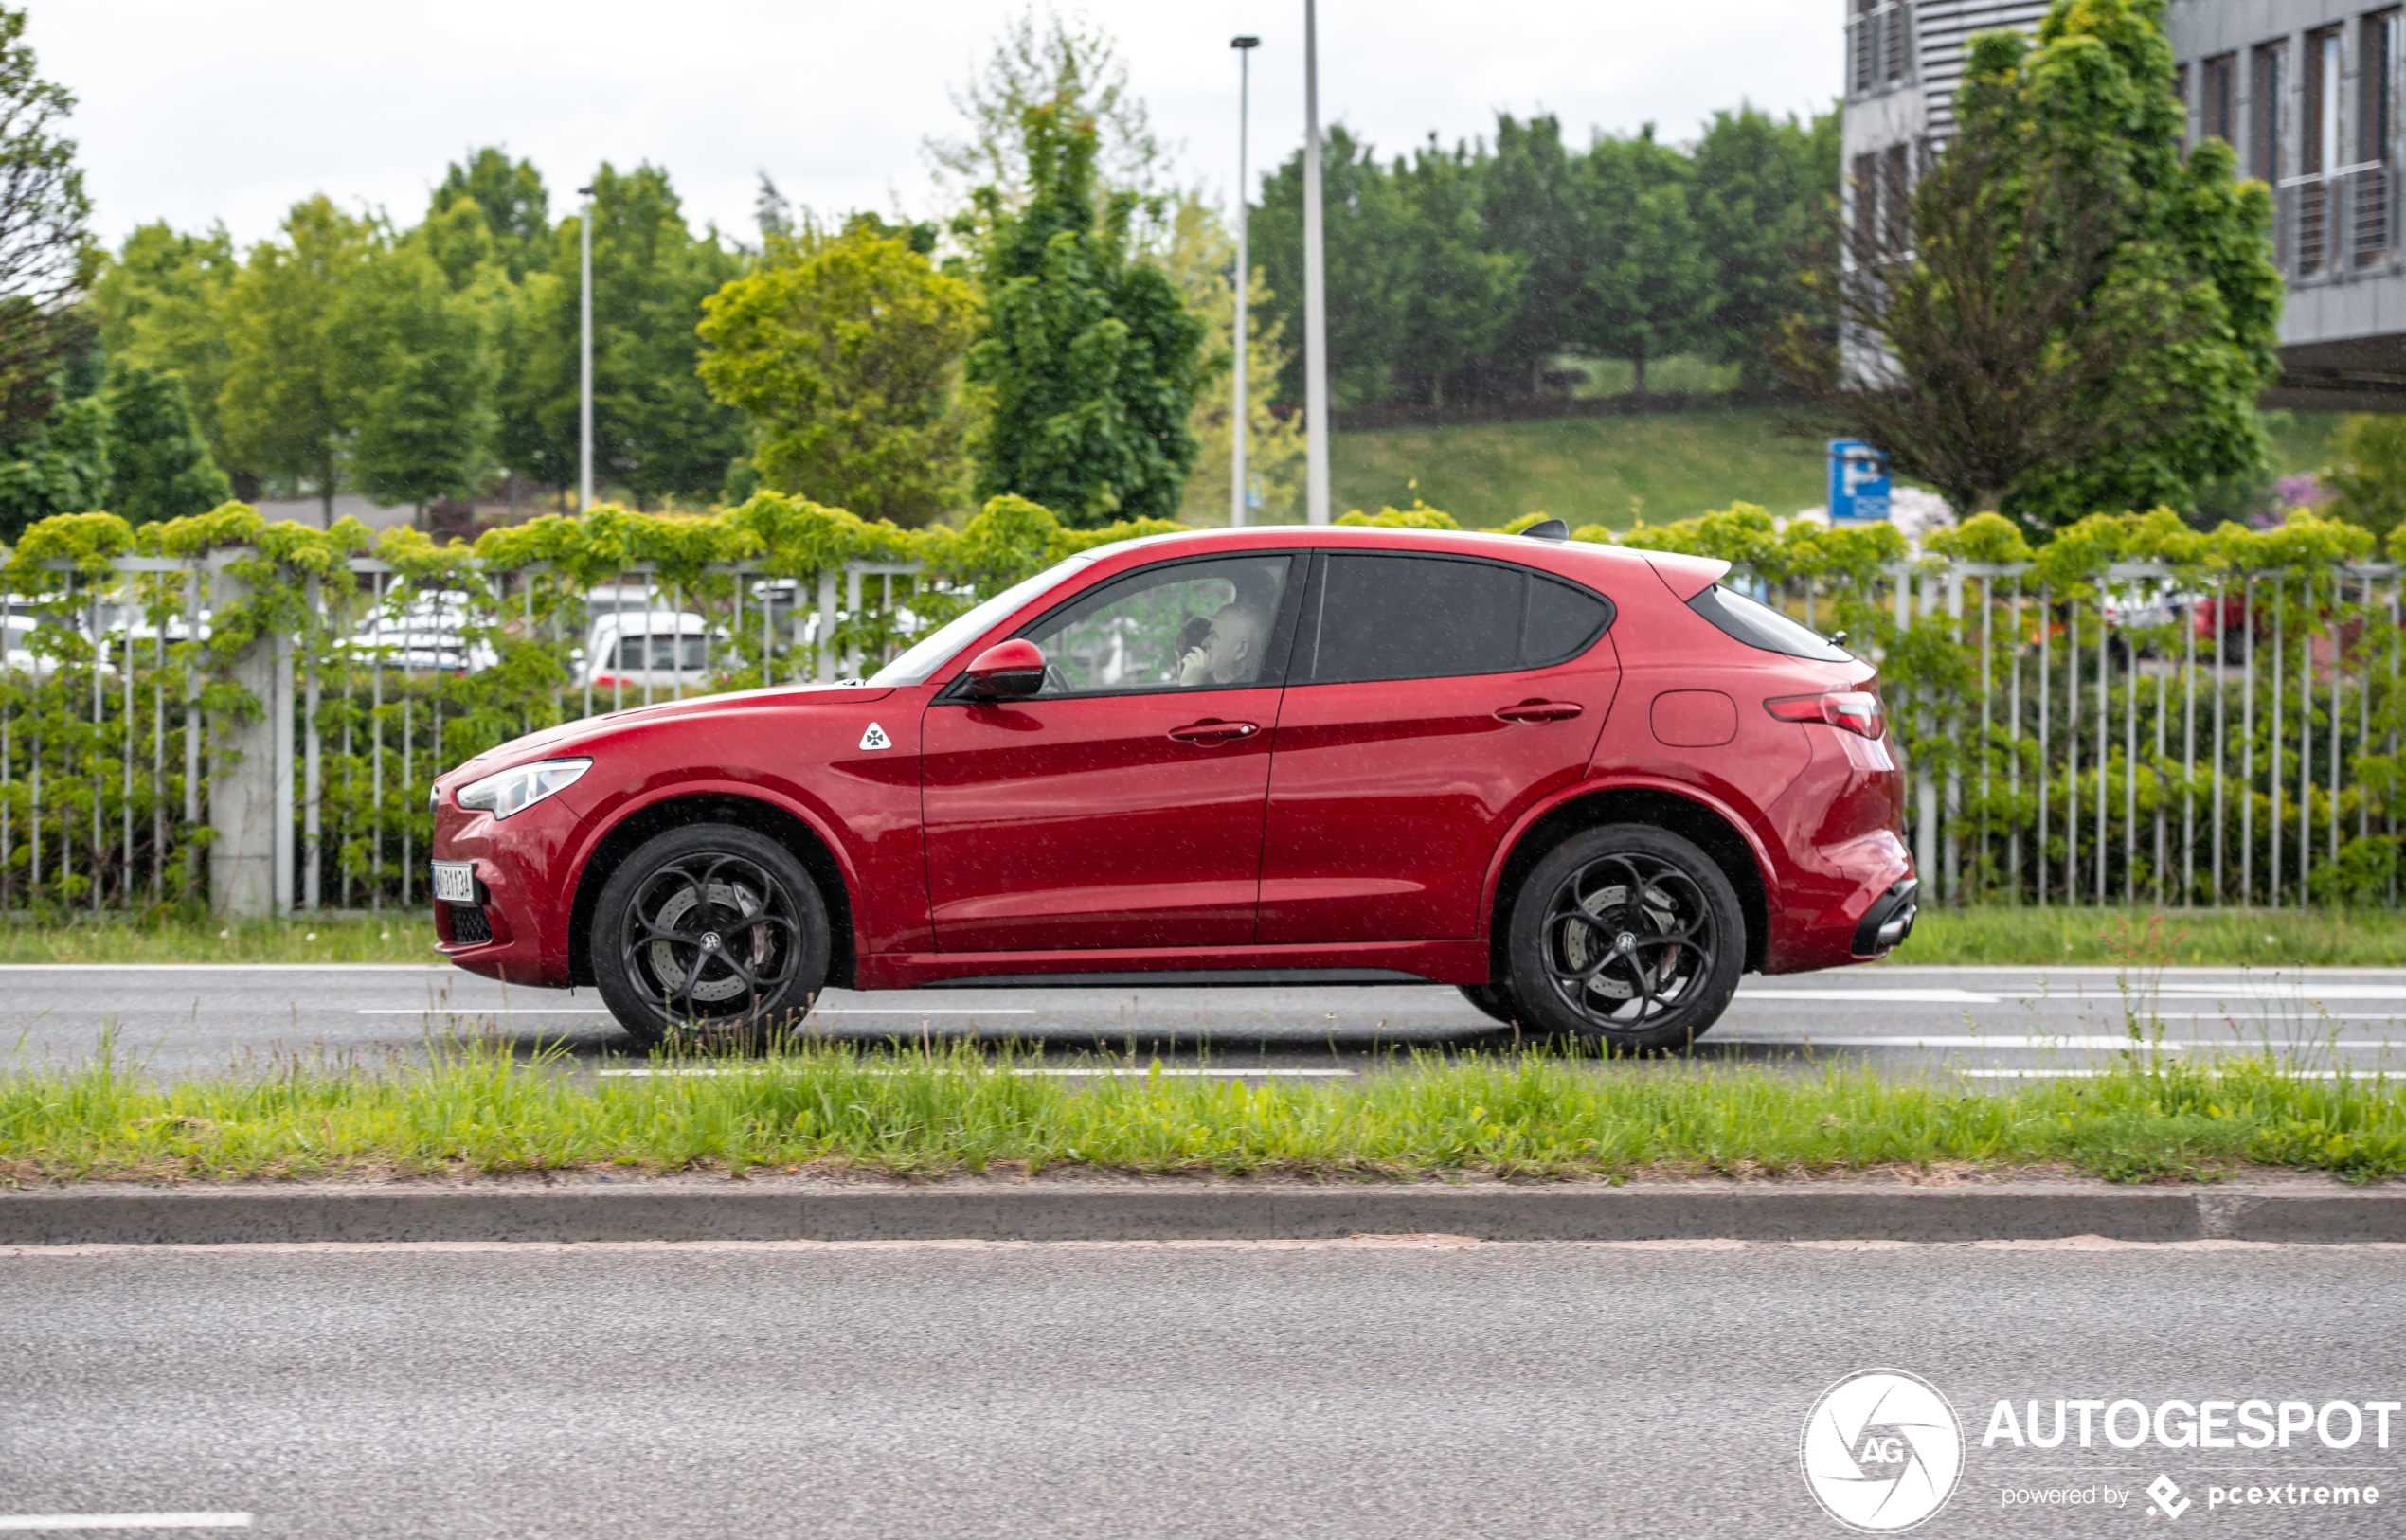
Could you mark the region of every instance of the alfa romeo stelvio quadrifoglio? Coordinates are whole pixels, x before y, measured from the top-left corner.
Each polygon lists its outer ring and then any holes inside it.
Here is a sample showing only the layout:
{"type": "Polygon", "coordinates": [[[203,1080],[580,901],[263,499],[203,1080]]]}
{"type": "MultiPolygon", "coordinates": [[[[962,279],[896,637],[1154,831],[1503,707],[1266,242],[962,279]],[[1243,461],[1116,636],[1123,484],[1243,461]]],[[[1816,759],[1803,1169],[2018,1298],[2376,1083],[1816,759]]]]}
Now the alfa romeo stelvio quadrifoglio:
{"type": "Polygon", "coordinates": [[[774,688],[616,712],[527,736],[457,767],[436,782],[435,912],[440,948],[466,970],[530,986],[592,985],[638,1042],[691,1029],[759,1036],[799,1024],[821,989],[1440,982],[1535,1034],[1576,1034],[1636,1049],[1684,1045],[1724,1012],[1743,973],[1813,970],[1883,955],[1913,923],[1916,889],[1875,668],[1769,607],[1718,583],[1724,562],[1565,542],[1558,523],[1525,536],[1340,528],[1263,528],[1146,538],[1077,555],[969,609],[860,682],[774,688]]]}

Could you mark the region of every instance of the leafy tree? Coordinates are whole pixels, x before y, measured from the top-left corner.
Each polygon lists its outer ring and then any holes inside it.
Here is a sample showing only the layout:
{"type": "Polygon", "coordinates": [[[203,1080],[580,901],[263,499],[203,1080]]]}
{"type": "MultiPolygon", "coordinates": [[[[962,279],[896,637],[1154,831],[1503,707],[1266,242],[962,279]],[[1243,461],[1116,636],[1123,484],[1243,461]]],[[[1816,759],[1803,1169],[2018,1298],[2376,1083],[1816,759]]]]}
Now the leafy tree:
{"type": "MultiPolygon", "coordinates": [[[[647,165],[623,175],[605,163],[595,176],[593,262],[596,476],[621,485],[643,503],[676,495],[706,497],[718,492],[745,443],[740,417],[709,396],[696,373],[702,301],[740,274],[741,258],[720,244],[715,229],[697,240],[688,228],[666,172],[647,165]]],[[[506,365],[499,445],[502,461],[532,479],[566,488],[577,480],[580,215],[559,224],[548,271],[529,273],[518,312],[504,322],[506,365]]]]}
{"type": "Polygon", "coordinates": [[[1480,170],[1464,148],[1444,151],[1432,136],[1407,170],[1399,161],[1396,170],[1407,223],[1403,256],[1408,267],[1401,288],[1401,320],[1405,334],[1412,339],[1412,366],[1427,381],[1431,403],[1444,406],[1446,379],[1485,359],[1504,333],[1527,262],[1519,252],[1488,249],[1480,215],[1480,170]]]}
{"type": "Polygon", "coordinates": [[[2384,541],[2406,518],[2406,416],[2358,414],[2343,418],[2333,437],[2334,462],[2325,474],[2339,494],[2329,510],[2336,516],[2371,531],[2384,541]]]}
{"type": "Polygon", "coordinates": [[[1072,116],[1070,102],[1029,107],[1023,120],[1032,191],[1022,208],[1009,208],[999,188],[980,188],[977,204],[986,228],[981,265],[989,330],[969,352],[968,378],[987,392],[992,410],[978,445],[979,495],[1013,493],[1045,504],[1081,527],[1176,513],[1198,444],[1186,423],[1201,382],[1197,353],[1204,330],[1160,266],[1131,260],[1128,228],[1139,198],[1125,190],[1099,197],[1095,175],[1099,136],[1093,118],[1072,116]]]}
{"type": "Polygon", "coordinates": [[[495,252],[514,283],[551,260],[555,243],[548,215],[547,188],[539,172],[529,160],[512,161],[502,149],[489,147],[478,150],[464,166],[454,162],[432,197],[428,224],[463,202],[473,204],[480,213],[495,252]]]}
{"type": "Polygon", "coordinates": [[[111,479],[109,411],[98,395],[58,400],[35,433],[20,440],[11,452],[13,458],[0,459],[0,538],[13,545],[32,523],[54,514],[102,510],[107,505],[111,479]]]}
{"type": "Polygon", "coordinates": [[[977,295],[966,280],[937,271],[904,231],[889,232],[871,217],[853,222],[840,237],[814,242],[772,242],[772,259],[704,301],[700,375],[715,399],[749,413],[764,430],[752,459],[764,485],[871,517],[913,527],[960,503],[966,487],[965,418],[958,397],[961,361],[977,329],[977,295]]]}
{"type": "Polygon", "coordinates": [[[183,379],[121,356],[110,361],[102,398],[108,420],[107,458],[110,485],[105,506],[134,525],[206,512],[228,500],[229,481],[214,463],[192,411],[183,379]]]}
{"type": "Polygon", "coordinates": [[[1690,170],[1684,156],[1656,142],[1650,124],[1632,139],[1599,138],[1587,156],[1596,255],[1585,277],[1589,327],[1583,339],[1595,353],[1632,362],[1637,393],[1644,393],[1647,360],[1686,349],[1697,340],[1717,298],[1715,265],[1689,209],[1687,185],[1690,170]]]}
{"type": "Polygon", "coordinates": [[[422,231],[416,237],[376,251],[353,276],[327,330],[338,364],[336,381],[352,431],[346,466],[351,482],[373,497],[422,510],[439,497],[470,494],[488,478],[494,366],[484,312],[475,294],[456,291],[422,231]]]}
{"type": "MultiPolygon", "coordinates": [[[[1190,193],[1180,200],[1161,262],[1207,330],[1199,350],[1207,379],[1188,421],[1201,448],[1186,484],[1180,520],[1189,524],[1220,524],[1230,516],[1233,439],[1233,238],[1198,196],[1190,193]]],[[[1248,477],[1257,500],[1250,516],[1257,523],[1282,522],[1290,514],[1301,492],[1306,449],[1298,414],[1278,415],[1270,408],[1291,351],[1283,342],[1284,322],[1273,307],[1273,295],[1256,267],[1248,295],[1248,351],[1247,367],[1248,477]]]]}
{"type": "Polygon", "coordinates": [[[1525,393],[1536,392],[1545,365],[1573,340],[1595,329],[1586,313],[1590,301],[1585,279],[1594,260],[1590,186],[1580,160],[1565,150],[1556,117],[1541,114],[1524,123],[1499,113],[1494,153],[1481,173],[1481,220],[1488,250],[1517,256],[1524,274],[1494,347],[1495,361],[1525,393]]]}
{"type": "Polygon", "coordinates": [[[2094,510],[2191,505],[2200,485],[2258,475],[2268,451],[2253,399],[2278,373],[2274,349],[2281,284],[2271,257],[2271,192],[2260,183],[2236,181],[2230,147],[2211,138],[2186,152],[2160,0],[2056,0],[2033,44],[2010,32],[1975,38],[1957,99],[1958,136],[1912,193],[1908,220],[1858,221],[1848,231],[1847,261],[1822,276],[1844,331],[1844,346],[1792,323],[1783,348],[1783,368],[1907,473],[1936,486],[1959,510],[2003,510],[2036,531],[2063,526],[2094,510]]]}
{"type": "MultiPolygon", "coordinates": [[[[1332,126],[1323,139],[1323,223],[1329,375],[1333,404],[1342,407],[1381,402],[1392,394],[1398,367],[1408,362],[1405,292],[1410,218],[1396,181],[1367,143],[1357,142],[1341,123],[1332,126]]],[[[1266,181],[1249,233],[1283,324],[1300,337],[1303,298],[1302,152],[1300,149],[1266,181]]],[[[1279,381],[1283,400],[1301,403],[1305,393],[1300,347],[1279,381]]]]}
{"type": "Polygon", "coordinates": [[[219,465],[231,463],[216,409],[230,367],[231,348],[224,306],[240,261],[222,224],[202,235],[179,234],[162,222],[135,228],[116,257],[103,265],[92,290],[101,343],[110,359],[122,359],[180,380],[192,416],[219,465]]]}
{"type": "Polygon", "coordinates": [[[1126,67],[1107,31],[1083,17],[1068,20],[1049,9],[1040,23],[1032,4],[1009,22],[979,74],[951,98],[970,129],[961,139],[926,139],[924,150],[940,172],[963,189],[992,188],[1004,207],[1016,208],[1034,194],[1033,152],[1027,130],[1029,109],[1046,105],[1095,122],[1097,130],[1096,179],[1106,191],[1132,191],[1143,202],[1130,216],[1149,222],[1161,211],[1155,204],[1165,156],[1142,99],[1131,90],[1126,67]]]}
{"type": "Polygon", "coordinates": [[[329,526],[340,482],[344,443],[354,423],[356,394],[344,383],[348,367],[332,333],[346,291],[375,251],[376,232],[365,222],[344,214],[321,195],[295,206],[282,225],[283,241],[259,242],[228,287],[224,311],[229,356],[218,411],[230,462],[240,467],[306,485],[320,496],[329,526]]]}
{"type": "Polygon", "coordinates": [[[82,329],[71,307],[93,277],[99,257],[85,231],[90,210],[73,141],[59,135],[59,125],[73,113],[76,98],[62,86],[40,78],[35,52],[24,43],[27,11],[0,7],[0,441],[54,432],[49,414],[59,396],[54,377],[66,351],[77,344],[82,329]]]}
{"type": "Polygon", "coordinates": [[[1774,118],[1749,105],[1717,113],[1693,152],[1689,202],[1697,240],[1715,267],[1715,303],[1699,328],[1699,347],[1715,358],[1743,365],[1748,384],[1760,387],[1771,383],[1769,348],[1787,314],[1818,314],[1825,309],[1804,281],[1807,269],[1827,266],[1835,249],[1828,236],[1840,177],[1838,113],[1820,114],[1807,122],[1774,118]]]}

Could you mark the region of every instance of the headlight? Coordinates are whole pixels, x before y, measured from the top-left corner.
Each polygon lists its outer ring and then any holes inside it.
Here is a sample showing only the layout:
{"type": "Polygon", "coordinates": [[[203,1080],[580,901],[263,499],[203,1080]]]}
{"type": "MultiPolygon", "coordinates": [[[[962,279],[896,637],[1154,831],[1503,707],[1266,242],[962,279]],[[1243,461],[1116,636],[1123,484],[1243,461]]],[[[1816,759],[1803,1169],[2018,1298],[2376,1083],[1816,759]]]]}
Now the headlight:
{"type": "Polygon", "coordinates": [[[579,758],[535,761],[495,773],[458,789],[455,799],[459,808],[490,812],[497,819],[505,818],[573,784],[591,766],[591,760],[579,758]]]}

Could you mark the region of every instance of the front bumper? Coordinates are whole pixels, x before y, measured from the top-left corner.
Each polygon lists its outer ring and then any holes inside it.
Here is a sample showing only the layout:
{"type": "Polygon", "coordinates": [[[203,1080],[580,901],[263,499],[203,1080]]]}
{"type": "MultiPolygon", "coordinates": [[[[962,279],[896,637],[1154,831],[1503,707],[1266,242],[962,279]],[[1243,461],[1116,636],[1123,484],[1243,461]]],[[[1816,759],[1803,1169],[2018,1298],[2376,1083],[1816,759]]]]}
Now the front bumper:
{"type": "Polygon", "coordinates": [[[583,821],[559,797],[548,797],[504,820],[457,808],[446,797],[437,815],[433,858],[475,862],[477,903],[471,904],[433,904],[439,951],[468,971],[508,982],[534,987],[562,988],[569,983],[568,918],[574,893],[558,890],[585,833],[583,821]]]}

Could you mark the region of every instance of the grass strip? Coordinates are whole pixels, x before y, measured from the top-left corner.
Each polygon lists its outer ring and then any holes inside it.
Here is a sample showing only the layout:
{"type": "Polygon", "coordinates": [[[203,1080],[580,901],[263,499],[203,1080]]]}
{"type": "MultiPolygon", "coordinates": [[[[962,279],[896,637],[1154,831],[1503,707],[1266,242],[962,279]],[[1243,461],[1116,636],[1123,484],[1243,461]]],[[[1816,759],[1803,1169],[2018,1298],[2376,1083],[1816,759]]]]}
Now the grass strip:
{"type": "Polygon", "coordinates": [[[290,920],[229,920],[172,911],[138,916],[80,916],[38,922],[0,922],[0,963],[72,963],[81,964],[180,963],[439,962],[431,920],[423,909],[380,915],[324,915],[290,920]]]}
{"type": "Polygon", "coordinates": [[[2310,966],[2406,967],[2406,912],[2379,909],[2289,911],[2227,911],[2132,908],[1999,907],[1923,910],[1912,937],[1887,959],[1892,964],[2027,966],[2083,964],[2281,967],[2310,966]]]}
{"type": "Polygon", "coordinates": [[[1535,1051],[1445,1062],[1416,1058],[1357,1082],[1242,1082],[1145,1077],[1074,1083],[1013,1074],[1014,1055],[966,1045],[928,1051],[813,1045],[744,1065],[745,1073],[589,1081],[560,1059],[516,1060],[498,1047],[444,1047],[428,1065],[367,1074],[299,1065],[272,1075],[154,1083],[118,1063],[0,1075],[0,1179],[31,1186],[91,1179],[237,1180],[632,1168],[646,1172],[833,1166],[917,1176],[1073,1165],[1125,1173],[1404,1178],[1469,1173],[1530,1179],[1638,1174],[1824,1174],[1889,1168],[2059,1167],[2117,1180],[2210,1179],[2253,1167],[2298,1167],[2367,1182],[2406,1171],[2406,1085],[2380,1077],[2311,1078],[2270,1058],[2222,1061],[2209,1069],[2133,1052],[2103,1077],[1989,1091],[1884,1079],[1865,1067],[1830,1067],[1805,1076],[1761,1067],[1598,1061],[1535,1051]]]}

